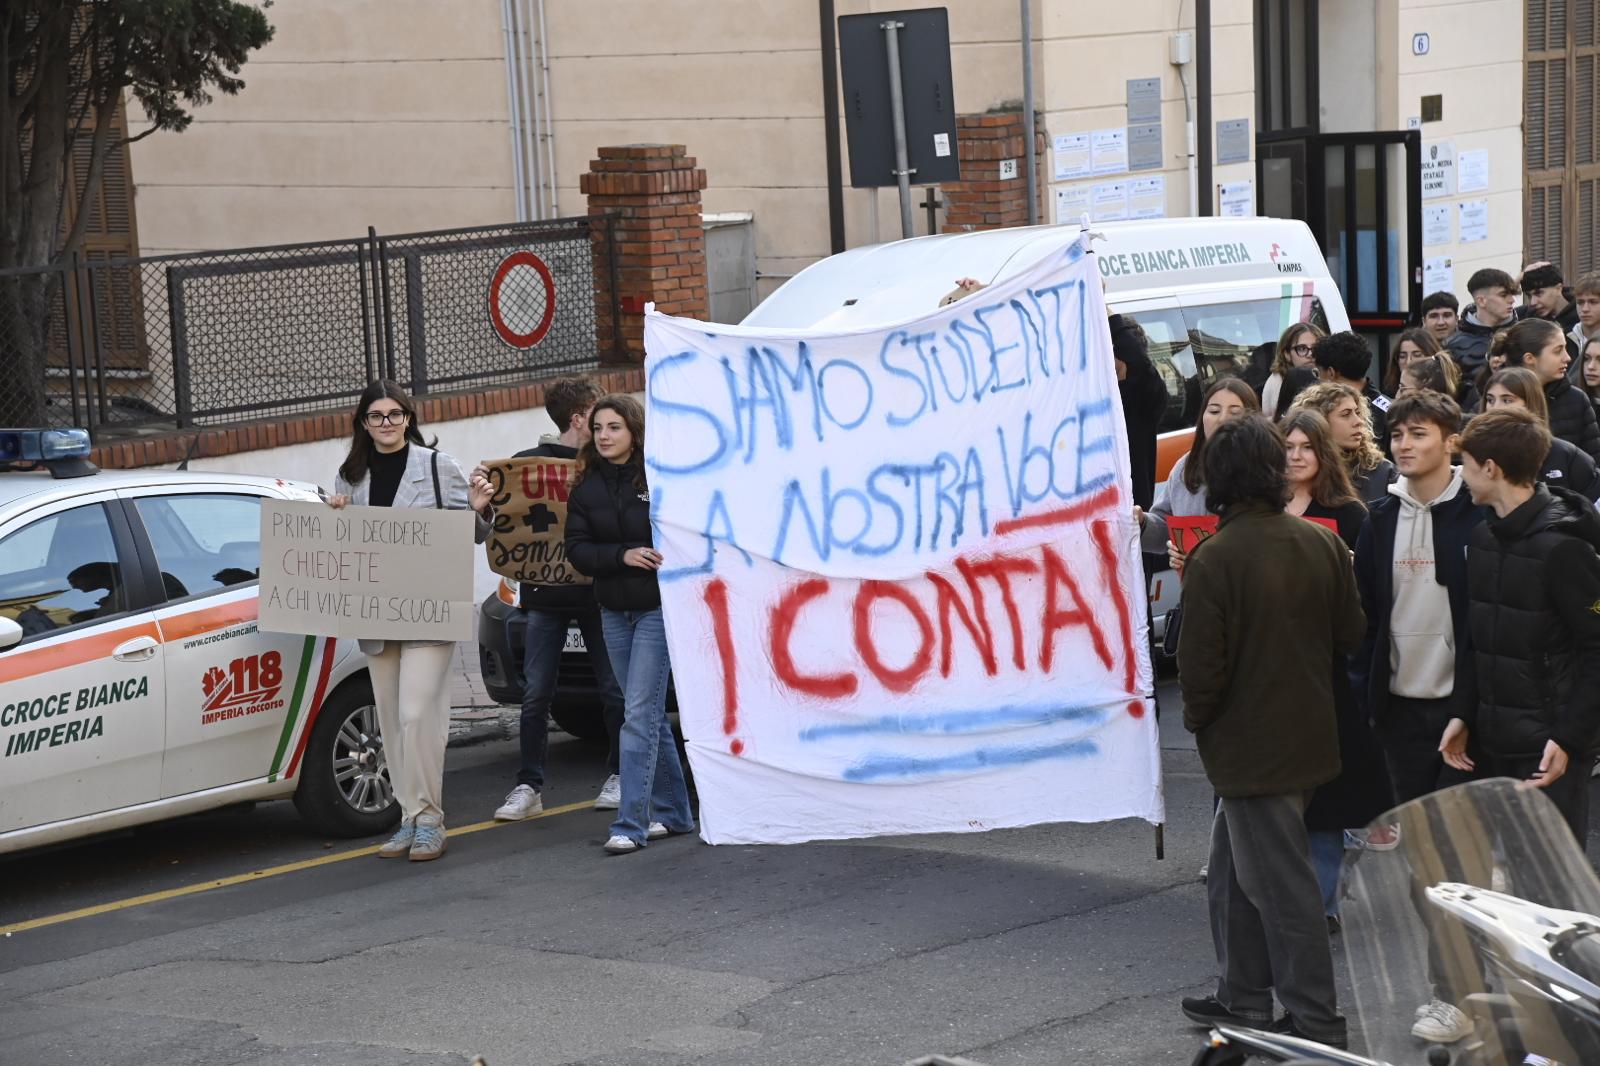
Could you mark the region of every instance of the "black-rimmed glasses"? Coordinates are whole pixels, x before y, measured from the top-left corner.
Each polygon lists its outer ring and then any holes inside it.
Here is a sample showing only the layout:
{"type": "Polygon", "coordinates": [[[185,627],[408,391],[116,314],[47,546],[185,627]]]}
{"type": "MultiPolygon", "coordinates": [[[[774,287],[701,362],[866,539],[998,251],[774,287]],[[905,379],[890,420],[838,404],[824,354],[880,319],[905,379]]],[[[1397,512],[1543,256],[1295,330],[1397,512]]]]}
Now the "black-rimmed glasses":
{"type": "Polygon", "coordinates": [[[389,412],[369,411],[364,416],[365,424],[371,427],[378,427],[386,424],[391,425],[403,425],[409,416],[406,411],[397,409],[389,412]]]}

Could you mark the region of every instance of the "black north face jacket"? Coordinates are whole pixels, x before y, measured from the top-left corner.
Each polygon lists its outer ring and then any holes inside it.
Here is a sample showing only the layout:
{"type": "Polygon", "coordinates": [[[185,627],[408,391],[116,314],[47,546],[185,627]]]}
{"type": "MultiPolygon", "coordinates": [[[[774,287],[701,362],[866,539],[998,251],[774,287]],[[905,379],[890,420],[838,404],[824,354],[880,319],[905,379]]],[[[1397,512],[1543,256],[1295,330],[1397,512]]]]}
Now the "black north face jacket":
{"type": "Polygon", "coordinates": [[[1467,556],[1469,612],[1468,643],[1458,658],[1458,689],[1467,697],[1456,704],[1466,712],[1474,740],[1487,751],[1498,756],[1537,756],[1552,738],[1573,758],[1591,752],[1600,726],[1600,519],[1592,503],[1570,490],[1539,486],[1530,500],[1503,518],[1491,516],[1470,535],[1467,556]]]}

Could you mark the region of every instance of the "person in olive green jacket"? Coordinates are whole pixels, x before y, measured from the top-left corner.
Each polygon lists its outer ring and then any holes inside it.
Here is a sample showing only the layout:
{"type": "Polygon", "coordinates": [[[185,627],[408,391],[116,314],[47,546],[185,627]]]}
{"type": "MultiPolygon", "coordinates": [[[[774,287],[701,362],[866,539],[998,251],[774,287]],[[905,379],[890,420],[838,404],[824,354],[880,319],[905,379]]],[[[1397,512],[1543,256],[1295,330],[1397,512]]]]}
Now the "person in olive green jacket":
{"type": "Polygon", "coordinates": [[[1201,760],[1220,800],[1213,826],[1207,886],[1211,925],[1220,971],[1216,996],[1185,998],[1183,1012],[1199,1024],[1262,1027],[1272,1023],[1273,990],[1288,1013],[1274,1028],[1340,1047],[1346,1046],[1346,1022],[1338,1013],[1328,933],[1302,815],[1313,789],[1339,775],[1340,759],[1332,683],[1334,655],[1355,651],[1366,629],[1348,549],[1332,530],[1286,513],[1285,448],[1278,432],[1263,416],[1251,415],[1226,424],[1209,440],[1204,459],[1208,509],[1219,514],[1219,531],[1191,551],[1184,570],[1178,659],[1186,728],[1195,733],[1201,760]]]}

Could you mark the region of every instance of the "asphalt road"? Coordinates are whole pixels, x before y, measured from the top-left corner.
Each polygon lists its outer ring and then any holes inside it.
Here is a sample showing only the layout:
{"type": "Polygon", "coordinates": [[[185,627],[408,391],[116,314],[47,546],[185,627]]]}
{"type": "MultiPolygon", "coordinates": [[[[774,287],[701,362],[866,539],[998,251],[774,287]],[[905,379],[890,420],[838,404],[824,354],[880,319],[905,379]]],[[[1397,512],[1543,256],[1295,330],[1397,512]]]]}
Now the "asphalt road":
{"type": "MultiPolygon", "coordinates": [[[[454,837],[445,860],[424,865],[345,856],[376,841],[327,841],[307,834],[286,802],[208,815],[0,861],[0,928],[90,908],[103,910],[0,937],[0,1064],[463,1064],[479,1053],[492,1065],[666,1066],[677,1063],[898,1064],[935,1052],[986,1063],[1188,1063],[1201,1037],[1177,1012],[1178,996],[1208,991],[1214,967],[1198,870],[1203,862],[1211,796],[1168,689],[1162,727],[1169,818],[1165,861],[1156,861],[1152,827],[1130,822],[782,847],[709,847],[687,837],[658,842],[639,855],[611,859],[600,850],[609,816],[586,806],[606,774],[598,752],[556,733],[546,807],[585,804],[578,810],[454,837]],[[135,898],[257,872],[271,875],[129,906],[135,898]],[[323,861],[276,874],[275,866],[323,861]]],[[[450,751],[445,799],[455,827],[485,821],[513,781],[515,745],[497,740],[450,751]]]]}

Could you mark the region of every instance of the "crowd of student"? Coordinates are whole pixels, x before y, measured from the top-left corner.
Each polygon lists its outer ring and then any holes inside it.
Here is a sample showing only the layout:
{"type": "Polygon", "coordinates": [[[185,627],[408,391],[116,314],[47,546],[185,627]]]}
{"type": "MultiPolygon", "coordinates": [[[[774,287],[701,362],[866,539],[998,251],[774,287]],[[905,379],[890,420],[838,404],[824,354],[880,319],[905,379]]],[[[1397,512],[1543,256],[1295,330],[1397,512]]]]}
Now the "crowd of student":
{"type": "MultiPolygon", "coordinates": [[[[1206,881],[1220,975],[1215,995],[1184,1000],[1184,1013],[1203,1024],[1267,1025],[1342,1046],[1347,1035],[1336,1005],[1329,936],[1337,932],[1339,860],[1345,846],[1396,847],[1395,831],[1357,832],[1391,806],[1479,774],[1527,779],[1546,791],[1580,841],[1587,839],[1587,792],[1600,716],[1600,420],[1600,274],[1567,289],[1555,268],[1537,263],[1517,280],[1491,269],[1470,278],[1473,306],[1463,315],[1447,293],[1425,300],[1422,327],[1401,334],[1381,392],[1368,377],[1372,354],[1363,338],[1299,323],[1285,330],[1260,378],[1220,377],[1205,391],[1191,449],[1155,487],[1155,424],[1165,397],[1136,326],[1113,314],[1110,325],[1125,416],[1144,546],[1183,574],[1181,617],[1171,619],[1186,720],[1218,797],[1206,881]],[[1168,534],[1173,518],[1216,516],[1216,533],[1186,553],[1168,534]],[[1273,993],[1288,1013],[1273,1022],[1273,993]]],[[[639,402],[573,378],[547,388],[547,408],[558,430],[525,454],[578,460],[565,531],[568,558],[594,588],[521,587],[525,687],[518,780],[494,817],[514,821],[541,811],[550,702],[569,623],[581,628],[604,703],[612,774],[594,805],[618,811],[605,850],[620,855],[696,827],[665,707],[669,668],[643,464],[644,418],[639,402]]],[[[434,860],[446,849],[442,794],[449,647],[426,641],[363,641],[402,823],[378,855],[434,860]]],[[[463,470],[422,438],[409,397],[392,382],[375,382],[361,397],[331,504],[472,508],[481,541],[494,517],[486,469],[463,470]]],[[[1463,1039],[1471,1025],[1439,986],[1418,1010],[1414,1035],[1437,1043],[1463,1039]]]]}
{"type": "MultiPolygon", "coordinates": [[[[1301,324],[1286,329],[1259,392],[1240,378],[1221,378],[1208,389],[1193,446],[1142,518],[1146,552],[1161,550],[1171,515],[1216,515],[1217,531],[1187,553],[1165,545],[1184,582],[1175,643],[1186,719],[1218,797],[1207,874],[1210,917],[1220,973],[1215,995],[1184,999],[1184,1013],[1199,1023],[1267,1026],[1343,1046],[1347,1027],[1336,1006],[1329,936],[1337,932],[1339,857],[1345,846],[1403,847],[1396,830],[1356,831],[1392,806],[1479,775],[1529,780],[1554,802],[1581,845],[1588,836],[1588,788],[1600,724],[1600,486],[1595,460],[1600,457],[1600,275],[1587,275],[1571,290],[1547,263],[1522,274],[1524,304],[1513,306],[1519,284],[1503,271],[1481,270],[1469,280],[1474,305],[1458,319],[1455,299],[1436,293],[1424,303],[1424,327],[1402,334],[1386,378],[1392,398],[1366,380],[1371,353],[1362,337],[1301,324]],[[1287,1013],[1273,1022],[1273,992],[1287,1013]]],[[[1413,1035],[1438,1044],[1459,1041],[1473,1028],[1447,988],[1420,991],[1413,1035]]]]}

